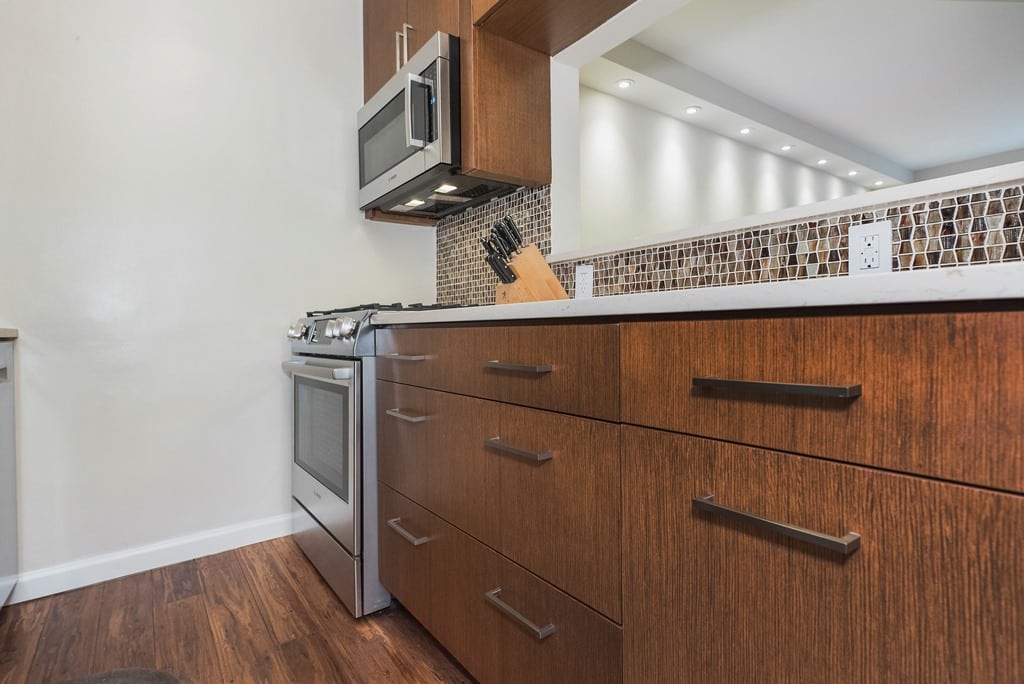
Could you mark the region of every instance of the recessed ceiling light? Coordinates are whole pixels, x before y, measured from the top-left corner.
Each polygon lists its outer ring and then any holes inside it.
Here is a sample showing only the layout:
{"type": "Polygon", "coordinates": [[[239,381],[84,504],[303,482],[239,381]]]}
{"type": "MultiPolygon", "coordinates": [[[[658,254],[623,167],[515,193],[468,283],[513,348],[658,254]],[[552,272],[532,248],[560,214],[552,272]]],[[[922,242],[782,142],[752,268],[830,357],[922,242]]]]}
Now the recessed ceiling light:
{"type": "Polygon", "coordinates": [[[445,194],[450,193],[458,189],[456,186],[449,184],[443,184],[436,188],[435,192],[445,194]]]}
{"type": "Polygon", "coordinates": [[[411,199],[405,203],[405,206],[412,207],[417,207],[425,204],[425,201],[417,199],[411,199]]]}
{"type": "Polygon", "coordinates": [[[786,144],[788,145],[783,145],[781,148],[782,151],[787,152],[793,149],[794,146],[790,144],[786,144]]]}
{"type": "Polygon", "coordinates": [[[847,175],[851,177],[855,176],[859,173],[855,170],[850,170],[847,175]]]}
{"type": "Polygon", "coordinates": [[[818,165],[823,165],[827,164],[828,160],[826,159],[819,159],[817,162],[818,165]]]}
{"type": "Polygon", "coordinates": [[[634,81],[631,79],[622,79],[617,82],[617,86],[621,89],[627,89],[633,85],[634,81]]]}
{"type": "Polygon", "coordinates": [[[880,186],[884,185],[884,181],[882,180],[877,180],[874,182],[874,186],[880,186]]]}
{"type": "Polygon", "coordinates": [[[752,129],[748,127],[747,127],[740,129],[740,131],[739,131],[741,135],[746,135],[750,134],[752,129]]]}
{"type": "Polygon", "coordinates": [[[701,111],[701,106],[692,105],[685,108],[685,113],[689,115],[693,115],[701,111]]]}

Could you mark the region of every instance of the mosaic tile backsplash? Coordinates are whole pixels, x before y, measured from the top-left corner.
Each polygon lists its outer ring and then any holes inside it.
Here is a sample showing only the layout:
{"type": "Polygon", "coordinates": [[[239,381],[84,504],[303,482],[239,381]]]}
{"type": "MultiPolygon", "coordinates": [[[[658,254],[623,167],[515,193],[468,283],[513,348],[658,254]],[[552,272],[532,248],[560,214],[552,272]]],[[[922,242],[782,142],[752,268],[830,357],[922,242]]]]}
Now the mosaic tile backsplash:
{"type": "MultiPolygon", "coordinates": [[[[847,235],[851,226],[889,219],[893,225],[893,272],[1023,260],[1024,251],[1022,185],[1020,181],[917,198],[849,212],[825,214],[796,222],[778,223],[752,228],[553,263],[552,268],[572,297],[576,264],[594,264],[594,296],[695,288],[745,283],[793,280],[848,275],[847,235]]],[[[544,255],[550,254],[550,196],[548,187],[527,188],[439,223],[437,231],[437,296],[440,303],[493,304],[497,279],[484,262],[480,239],[501,216],[511,215],[520,227],[526,241],[536,243],[544,255]]]]}

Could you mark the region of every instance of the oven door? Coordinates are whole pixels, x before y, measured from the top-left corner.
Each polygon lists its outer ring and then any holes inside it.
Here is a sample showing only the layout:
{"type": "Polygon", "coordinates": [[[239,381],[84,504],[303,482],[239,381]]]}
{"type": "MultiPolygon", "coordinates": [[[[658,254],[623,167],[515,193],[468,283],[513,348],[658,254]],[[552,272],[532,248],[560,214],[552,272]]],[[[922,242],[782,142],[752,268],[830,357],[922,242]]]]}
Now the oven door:
{"type": "Polygon", "coordinates": [[[334,359],[295,358],[284,363],[282,368],[292,376],[294,410],[293,495],[350,554],[357,557],[361,550],[361,507],[359,487],[361,464],[360,362],[334,359]]]}

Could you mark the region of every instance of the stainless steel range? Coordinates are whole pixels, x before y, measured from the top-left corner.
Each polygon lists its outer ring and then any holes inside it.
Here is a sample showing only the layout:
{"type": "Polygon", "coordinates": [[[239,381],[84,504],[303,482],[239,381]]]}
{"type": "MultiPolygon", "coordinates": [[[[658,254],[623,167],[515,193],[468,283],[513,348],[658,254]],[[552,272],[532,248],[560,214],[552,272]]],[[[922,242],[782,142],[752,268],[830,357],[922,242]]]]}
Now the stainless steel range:
{"type": "Polygon", "coordinates": [[[378,580],[375,383],[375,342],[370,317],[377,310],[398,306],[363,305],[359,307],[309,313],[288,330],[293,357],[281,365],[293,380],[294,432],[292,479],[294,538],[355,618],[388,607],[391,597],[378,580]]]}

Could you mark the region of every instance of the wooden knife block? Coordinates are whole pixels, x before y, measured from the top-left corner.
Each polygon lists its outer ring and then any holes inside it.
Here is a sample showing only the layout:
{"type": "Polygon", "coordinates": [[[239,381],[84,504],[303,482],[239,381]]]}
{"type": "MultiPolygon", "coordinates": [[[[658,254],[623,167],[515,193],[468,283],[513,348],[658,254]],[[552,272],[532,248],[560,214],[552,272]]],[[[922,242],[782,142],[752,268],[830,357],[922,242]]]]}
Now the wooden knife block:
{"type": "Polygon", "coordinates": [[[513,283],[496,285],[496,304],[569,299],[568,295],[535,244],[529,244],[509,261],[509,266],[517,278],[513,283]]]}

